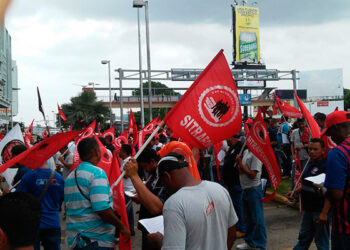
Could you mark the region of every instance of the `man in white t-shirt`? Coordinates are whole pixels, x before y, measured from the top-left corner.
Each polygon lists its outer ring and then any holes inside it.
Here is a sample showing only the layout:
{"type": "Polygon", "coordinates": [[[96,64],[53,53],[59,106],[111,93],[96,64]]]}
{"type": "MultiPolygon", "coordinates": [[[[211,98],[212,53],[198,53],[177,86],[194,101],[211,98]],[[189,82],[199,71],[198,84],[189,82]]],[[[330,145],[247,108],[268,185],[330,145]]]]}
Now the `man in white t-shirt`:
{"type": "Polygon", "coordinates": [[[62,173],[62,177],[63,177],[65,181],[71,170],[73,163],[73,153],[70,152],[67,146],[62,147],[60,150],[61,155],[58,158],[59,161],[61,166],[62,173]]]}
{"type": "Polygon", "coordinates": [[[158,175],[165,187],[172,195],[165,203],[163,208],[164,224],[164,238],[159,234],[148,235],[150,239],[157,237],[162,241],[162,249],[210,250],[217,249],[231,249],[235,239],[235,225],[238,220],[229,194],[223,187],[216,183],[205,181],[199,181],[192,176],[188,168],[188,164],[184,159],[182,155],[175,153],[170,153],[162,158],[158,164],[158,175]]]}

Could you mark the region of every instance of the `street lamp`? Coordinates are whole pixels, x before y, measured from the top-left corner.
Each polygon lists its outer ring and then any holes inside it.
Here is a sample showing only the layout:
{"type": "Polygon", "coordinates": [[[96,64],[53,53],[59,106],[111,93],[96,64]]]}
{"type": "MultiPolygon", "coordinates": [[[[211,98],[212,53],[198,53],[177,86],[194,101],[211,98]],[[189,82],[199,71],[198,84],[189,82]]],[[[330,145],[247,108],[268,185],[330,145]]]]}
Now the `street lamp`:
{"type": "Polygon", "coordinates": [[[151,122],[152,118],[152,96],[151,77],[151,67],[150,52],[150,48],[149,29],[149,20],[148,1],[137,0],[133,0],[133,7],[136,8],[142,8],[144,5],[145,9],[145,14],[146,30],[146,34],[147,54],[147,58],[148,78],[148,93],[150,120],[151,122]]]}
{"type": "Polygon", "coordinates": [[[110,117],[110,126],[114,125],[113,124],[112,113],[112,108],[111,91],[111,75],[110,64],[110,60],[103,60],[102,59],[101,64],[108,64],[108,69],[109,85],[109,101],[110,117]]]}

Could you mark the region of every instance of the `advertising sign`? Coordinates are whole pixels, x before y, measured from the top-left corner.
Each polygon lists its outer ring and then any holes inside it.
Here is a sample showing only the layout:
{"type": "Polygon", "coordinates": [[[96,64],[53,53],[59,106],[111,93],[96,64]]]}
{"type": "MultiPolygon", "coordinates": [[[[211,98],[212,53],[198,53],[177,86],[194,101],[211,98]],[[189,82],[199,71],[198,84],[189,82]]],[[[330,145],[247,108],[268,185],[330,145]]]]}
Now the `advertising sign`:
{"type": "Polygon", "coordinates": [[[235,34],[235,61],[238,62],[256,63],[260,62],[260,47],[259,24],[259,9],[257,8],[245,6],[236,6],[235,9],[235,28],[234,26],[235,34]]]}
{"type": "Polygon", "coordinates": [[[237,87],[242,88],[264,88],[266,84],[265,85],[265,81],[250,81],[244,80],[246,81],[236,81],[237,85],[237,87]]]}
{"type": "Polygon", "coordinates": [[[317,102],[317,107],[328,107],[329,105],[329,101],[321,101],[317,102]]]}
{"type": "Polygon", "coordinates": [[[252,101],[251,100],[251,94],[239,94],[240,103],[242,106],[247,105],[251,105],[252,101]]]}

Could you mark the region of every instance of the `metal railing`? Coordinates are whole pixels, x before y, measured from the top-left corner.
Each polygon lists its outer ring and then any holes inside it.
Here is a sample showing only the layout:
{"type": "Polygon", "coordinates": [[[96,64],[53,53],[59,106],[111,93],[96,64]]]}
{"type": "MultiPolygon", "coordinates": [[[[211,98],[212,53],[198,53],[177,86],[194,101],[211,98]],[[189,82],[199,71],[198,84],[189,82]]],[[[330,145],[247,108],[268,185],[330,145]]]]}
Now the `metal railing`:
{"type": "MultiPolygon", "coordinates": [[[[179,96],[171,96],[166,95],[162,96],[153,96],[152,98],[152,102],[176,102],[179,100],[179,96]]],[[[124,103],[131,102],[140,102],[141,100],[141,98],[137,96],[124,96],[123,95],[122,100],[124,103]]],[[[98,99],[104,102],[109,102],[109,96],[98,96],[98,99]]],[[[113,99],[112,102],[120,102],[120,97],[117,96],[116,99],[113,99]]],[[[145,102],[143,103],[148,103],[148,96],[144,96],[143,101],[145,102]]]]}

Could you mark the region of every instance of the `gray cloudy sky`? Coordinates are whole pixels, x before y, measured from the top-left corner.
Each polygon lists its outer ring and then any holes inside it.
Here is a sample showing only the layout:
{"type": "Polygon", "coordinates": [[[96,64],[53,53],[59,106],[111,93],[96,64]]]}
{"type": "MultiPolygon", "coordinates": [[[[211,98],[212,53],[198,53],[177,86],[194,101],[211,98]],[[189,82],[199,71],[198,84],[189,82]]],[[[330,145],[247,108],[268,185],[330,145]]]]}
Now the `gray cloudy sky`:
{"type": "MultiPolygon", "coordinates": [[[[100,64],[101,59],[110,59],[112,68],[138,68],[137,31],[136,10],[132,8],[132,0],[14,0],[7,15],[6,25],[12,37],[12,52],[19,68],[19,84],[20,88],[19,115],[15,118],[29,123],[31,119],[42,120],[38,110],[35,87],[39,86],[46,112],[52,121],[53,111],[57,112],[56,103],[65,103],[82,89],[74,84],[85,84],[92,81],[107,86],[107,67],[100,64]]],[[[258,0],[261,20],[261,50],[263,59],[269,68],[307,70],[333,68],[343,68],[344,86],[350,88],[350,53],[347,47],[350,40],[350,1],[344,0],[292,0],[258,0]]],[[[169,69],[173,67],[184,67],[195,68],[204,67],[220,49],[224,49],[228,62],[232,62],[231,1],[227,0],[150,0],[150,25],[152,69],[169,69]]],[[[143,68],[146,68],[144,18],[142,10],[143,68]]],[[[289,83],[281,82],[275,86],[282,88],[289,87],[289,83]]],[[[137,86],[137,82],[129,82],[124,86],[137,86]]],[[[118,88],[118,82],[112,81],[113,86],[118,88]]],[[[190,83],[175,83],[188,86],[190,83]]]]}

